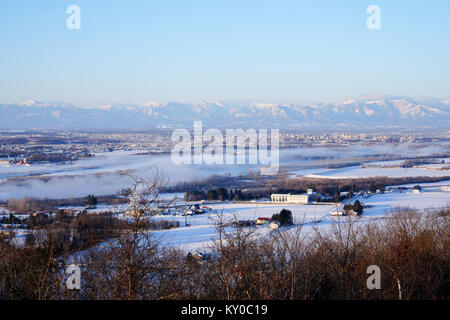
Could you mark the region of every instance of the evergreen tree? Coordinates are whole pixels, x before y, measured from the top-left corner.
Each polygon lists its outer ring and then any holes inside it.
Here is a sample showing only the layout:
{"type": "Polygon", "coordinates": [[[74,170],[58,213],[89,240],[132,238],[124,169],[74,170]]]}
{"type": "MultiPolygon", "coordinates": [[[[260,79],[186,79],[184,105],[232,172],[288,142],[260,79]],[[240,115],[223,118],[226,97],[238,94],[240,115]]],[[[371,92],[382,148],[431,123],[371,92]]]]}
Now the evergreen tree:
{"type": "Polygon", "coordinates": [[[360,200],[356,200],[353,205],[352,207],[353,211],[354,211],[359,215],[361,215],[363,211],[363,207],[359,201],[360,200]]]}
{"type": "Polygon", "coordinates": [[[217,191],[218,196],[218,200],[223,201],[228,200],[228,193],[227,189],[223,188],[219,188],[217,191]]]}
{"type": "Polygon", "coordinates": [[[92,194],[88,195],[87,200],[87,204],[90,206],[96,206],[98,202],[97,197],[96,198],[93,194],[91,195],[92,194]]]}
{"type": "Polygon", "coordinates": [[[208,190],[207,195],[207,200],[217,200],[218,198],[218,194],[217,190],[213,189],[212,190],[208,190]]]}
{"type": "Polygon", "coordinates": [[[281,226],[287,225],[293,225],[293,220],[292,213],[291,211],[286,209],[282,209],[279,214],[275,214],[272,216],[272,220],[279,222],[281,226]]]}

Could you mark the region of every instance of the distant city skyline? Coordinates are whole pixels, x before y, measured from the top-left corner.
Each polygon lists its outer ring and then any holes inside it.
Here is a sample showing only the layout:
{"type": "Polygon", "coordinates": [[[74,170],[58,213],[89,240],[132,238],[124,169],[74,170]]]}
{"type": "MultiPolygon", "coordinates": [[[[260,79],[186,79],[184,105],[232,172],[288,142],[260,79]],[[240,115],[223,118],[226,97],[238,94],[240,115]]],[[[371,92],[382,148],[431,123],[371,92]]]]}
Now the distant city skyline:
{"type": "Polygon", "coordinates": [[[98,106],[112,103],[141,105],[150,102],[178,101],[183,102],[234,100],[277,102],[338,102],[369,95],[391,95],[424,98],[448,99],[450,95],[450,0],[438,0],[431,2],[419,1],[355,0],[340,2],[330,0],[308,1],[177,1],[173,2],[136,0],[131,2],[98,0],[44,1],[19,0],[0,2],[0,103],[15,103],[28,100],[65,102],[83,106],[98,106]],[[373,4],[381,9],[381,29],[369,30],[366,25],[369,15],[365,10],[373,4]],[[79,6],[81,26],[80,30],[69,30],[66,23],[71,14],[66,12],[70,5],[79,6]]]}

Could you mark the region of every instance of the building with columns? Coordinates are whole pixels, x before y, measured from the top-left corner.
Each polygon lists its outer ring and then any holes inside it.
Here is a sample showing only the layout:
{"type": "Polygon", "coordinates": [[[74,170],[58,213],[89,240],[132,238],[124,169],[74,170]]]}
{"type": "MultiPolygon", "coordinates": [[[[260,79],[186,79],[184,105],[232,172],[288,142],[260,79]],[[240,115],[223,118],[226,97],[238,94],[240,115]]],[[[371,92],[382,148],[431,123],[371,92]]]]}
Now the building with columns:
{"type": "Polygon", "coordinates": [[[288,203],[305,204],[309,203],[311,199],[310,198],[310,194],[302,194],[298,195],[286,194],[272,194],[271,197],[271,202],[276,203],[288,203]]]}

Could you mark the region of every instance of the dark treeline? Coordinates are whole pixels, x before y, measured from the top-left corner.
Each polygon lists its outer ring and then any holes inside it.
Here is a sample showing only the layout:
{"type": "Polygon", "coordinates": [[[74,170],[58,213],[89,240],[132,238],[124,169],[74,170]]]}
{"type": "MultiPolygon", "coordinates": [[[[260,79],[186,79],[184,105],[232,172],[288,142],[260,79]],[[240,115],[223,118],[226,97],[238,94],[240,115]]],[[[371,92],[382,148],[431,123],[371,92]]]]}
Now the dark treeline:
{"type": "Polygon", "coordinates": [[[48,216],[44,215],[36,216],[31,216],[25,220],[26,227],[32,230],[27,234],[25,240],[25,244],[30,247],[40,247],[50,241],[59,250],[58,253],[69,253],[95,245],[108,239],[114,238],[117,234],[119,227],[117,220],[111,213],[104,213],[92,215],[84,212],[76,216],[64,213],[64,211],[59,211],[56,216],[48,216]]]}
{"type": "Polygon", "coordinates": [[[98,203],[103,203],[112,205],[116,205],[127,202],[127,199],[122,197],[112,196],[102,196],[88,195],[87,197],[81,198],[55,199],[40,199],[29,197],[24,197],[20,199],[12,198],[8,199],[6,204],[6,208],[17,213],[32,213],[36,211],[50,211],[55,210],[55,208],[67,206],[94,206],[98,203]]]}
{"type": "MultiPolygon", "coordinates": [[[[69,253],[95,245],[101,242],[116,238],[121,231],[129,227],[128,222],[118,220],[113,213],[107,212],[95,214],[90,214],[83,212],[77,215],[68,214],[63,210],[59,210],[56,215],[52,216],[43,215],[31,216],[22,221],[12,215],[0,219],[0,223],[13,224],[20,224],[29,230],[25,237],[25,244],[28,246],[40,246],[51,238],[54,242],[55,247],[61,248],[63,252],[69,253]]],[[[140,228],[143,230],[161,230],[179,227],[179,221],[157,220],[153,220],[147,219],[141,222],[140,228]]]]}
{"type": "Polygon", "coordinates": [[[219,189],[214,189],[194,191],[186,191],[184,197],[185,201],[191,201],[210,200],[208,201],[217,200],[224,201],[228,200],[237,201],[244,200],[248,200],[252,196],[247,193],[244,194],[241,189],[234,189],[236,190],[231,189],[229,190],[225,188],[217,188],[219,189]]]}
{"type": "Polygon", "coordinates": [[[332,179],[310,178],[286,179],[271,181],[267,181],[265,184],[268,193],[273,192],[285,193],[289,192],[294,193],[302,193],[306,192],[308,188],[312,188],[316,191],[324,195],[333,197],[342,192],[353,192],[366,191],[375,192],[378,190],[384,190],[387,186],[391,186],[415,183],[425,183],[441,181],[450,179],[450,175],[445,177],[405,177],[399,178],[379,177],[355,179],[332,179]]]}
{"type": "Polygon", "coordinates": [[[190,182],[182,182],[178,183],[174,186],[165,186],[163,189],[164,192],[180,192],[211,189],[224,188],[240,189],[249,188],[253,186],[255,181],[262,181],[270,178],[267,176],[261,176],[259,172],[254,172],[249,169],[249,173],[245,175],[232,176],[228,173],[223,175],[212,175],[206,179],[189,181],[190,182]]]}
{"type": "Polygon", "coordinates": [[[237,201],[250,200],[264,198],[269,198],[272,193],[293,193],[291,194],[305,193],[311,188],[324,196],[323,201],[336,201],[341,201],[346,197],[339,197],[340,192],[349,192],[351,197],[356,192],[362,191],[375,193],[379,190],[384,191],[387,186],[392,186],[405,184],[435,182],[450,179],[450,176],[446,177],[409,177],[399,178],[379,177],[355,179],[332,179],[310,178],[268,180],[260,181],[261,185],[258,187],[254,187],[244,189],[228,187],[214,188],[205,187],[205,185],[199,185],[199,189],[187,190],[184,197],[188,201],[213,200],[227,201],[225,200],[237,201]]]}
{"type": "Polygon", "coordinates": [[[65,289],[64,282],[67,277],[63,271],[73,258],[82,266],[82,285],[77,297],[84,299],[293,299],[297,300],[354,299],[450,299],[450,208],[429,212],[421,212],[407,209],[397,210],[383,220],[372,224],[358,223],[358,219],[347,219],[345,223],[337,222],[328,230],[316,229],[306,236],[301,229],[295,229],[291,232],[274,231],[269,237],[254,237],[254,228],[234,228],[232,232],[225,232],[225,227],[228,223],[221,214],[217,215],[216,227],[221,237],[210,248],[209,260],[195,254],[190,255],[164,245],[150,233],[142,231],[142,222],[131,223],[121,231],[113,241],[108,241],[70,256],[60,247],[55,239],[50,238],[40,246],[15,247],[6,242],[0,242],[0,299],[70,299],[74,295],[65,289]],[[369,290],[366,284],[368,276],[367,267],[377,265],[381,271],[381,289],[369,290]]]}
{"type": "Polygon", "coordinates": [[[431,164],[445,164],[445,160],[441,159],[437,159],[423,158],[424,159],[418,158],[420,159],[409,159],[404,161],[399,165],[403,168],[410,168],[418,165],[431,164]]]}
{"type": "Polygon", "coordinates": [[[211,189],[190,191],[186,191],[184,197],[185,201],[196,201],[205,200],[212,201],[216,200],[221,201],[244,201],[263,198],[270,197],[270,192],[264,189],[245,189],[247,190],[235,189],[219,188],[217,189],[211,189]]]}

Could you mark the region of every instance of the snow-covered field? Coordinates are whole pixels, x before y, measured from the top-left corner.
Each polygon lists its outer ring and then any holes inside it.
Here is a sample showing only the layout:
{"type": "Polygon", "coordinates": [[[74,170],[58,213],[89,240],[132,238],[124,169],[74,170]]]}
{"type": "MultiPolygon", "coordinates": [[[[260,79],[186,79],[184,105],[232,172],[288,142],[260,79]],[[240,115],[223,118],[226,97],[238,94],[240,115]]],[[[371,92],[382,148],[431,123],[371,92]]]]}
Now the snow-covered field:
{"type": "MultiPolygon", "coordinates": [[[[153,231],[153,235],[165,246],[173,246],[185,251],[207,251],[214,241],[218,239],[218,235],[214,225],[218,218],[217,214],[221,214],[225,221],[248,220],[255,220],[260,217],[269,217],[285,208],[292,212],[295,224],[301,227],[301,233],[307,235],[314,233],[314,226],[325,231],[338,221],[347,221],[348,217],[332,217],[328,215],[337,208],[335,204],[310,204],[306,205],[296,204],[274,204],[267,202],[260,202],[238,203],[224,202],[226,203],[207,204],[212,210],[205,214],[189,216],[166,215],[153,217],[154,220],[161,220],[178,221],[180,227],[168,230],[153,231]]],[[[368,207],[364,209],[362,217],[358,219],[358,223],[364,223],[376,221],[382,219],[391,211],[396,208],[405,207],[420,209],[433,209],[445,207],[450,205],[450,192],[441,191],[440,186],[445,184],[433,183],[423,188],[422,193],[413,193],[411,188],[407,190],[403,190],[396,188],[391,192],[373,194],[367,197],[358,196],[358,200],[368,207]]],[[[266,226],[257,226],[255,236],[262,237],[270,234],[270,229],[266,226]]],[[[114,207],[100,206],[93,211],[100,212],[107,210],[120,211],[125,207],[114,207]]],[[[18,240],[23,242],[25,235],[24,230],[17,230],[18,240]]],[[[293,227],[287,232],[294,232],[298,227],[293,227]]],[[[280,228],[281,232],[285,232],[284,228],[280,228]]],[[[231,230],[230,226],[227,231],[231,230]]]]}
{"type": "Polygon", "coordinates": [[[362,168],[359,166],[353,166],[344,168],[334,169],[317,170],[313,173],[308,173],[304,175],[304,177],[317,178],[340,179],[347,178],[364,178],[382,176],[395,178],[406,177],[417,177],[421,176],[428,177],[437,177],[450,176],[450,170],[437,170],[421,168],[377,168],[373,167],[367,168],[362,168]]]}
{"type": "Polygon", "coordinates": [[[417,194],[410,191],[402,192],[396,191],[391,193],[379,194],[374,195],[368,198],[365,203],[374,207],[365,209],[364,216],[384,216],[389,211],[398,207],[406,207],[418,209],[437,209],[450,205],[450,192],[444,192],[437,188],[435,189],[427,190],[417,194]]]}
{"type": "MultiPolygon", "coordinates": [[[[313,232],[313,227],[317,226],[320,230],[328,228],[339,219],[345,222],[346,217],[340,218],[332,217],[328,214],[335,209],[335,204],[325,205],[292,205],[252,203],[225,203],[212,206],[217,212],[222,213],[226,220],[255,220],[259,217],[269,217],[283,209],[292,210],[295,224],[303,224],[301,232],[307,234],[313,232]],[[320,222],[312,223],[320,218],[320,222]]],[[[401,192],[395,191],[382,194],[375,194],[359,200],[370,207],[365,209],[362,217],[358,222],[367,223],[385,217],[389,212],[398,207],[406,207],[420,209],[442,208],[450,204],[450,192],[442,192],[437,185],[436,187],[417,194],[410,190],[401,192]]],[[[173,216],[155,217],[154,219],[178,220],[181,227],[175,229],[155,232],[156,236],[167,245],[172,245],[188,251],[202,250],[211,245],[213,240],[217,240],[218,236],[213,225],[216,218],[214,213],[188,217],[187,221],[190,227],[184,227],[186,218],[173,216]]],[[[270,232],[267,226],[258,227],[258,236],[264,236],[270,232]]]]}
{"type": "MultiPolygon", "coordinates": [[[[207,214],[188,216],[190,217],[176,216],[160,216],[152,218],[173,221],[179,221],[180,227],[178,228],[154,232],[155,236],[165,244],[175,246],[183,250],[192,251],[204,249],[211,245],[213,241],[218,239],[218,235],[214,225],[218,218],[218,214],[222,215],[225,221],[230,222],[238,220],[255,220],[260,217],[266,217],[271,218],[273,214],[277,213],[283,209],[291,210],[295,224],[318,219],[326,215],[335,208],[335,205],[282,205],[266,203],[220,203],[222,204],[208,205],[212,210],[207,214]],[[186,222],[191,226],[185,227],[186,222]]],[[[257,234],[261,236],[269,233],[269,228],[265,226],[257,228],[257,234]]]]}
{"type": "MultiPolygon", "coordinates": [[[[440,180],[442,181],[432,182],[422,183],[419,185],[423,188],[433,188],[440,189],[441,186],[450,186],[450,180],[440,180]]],[[[417,183],[413,183],[411,184],[407,184],[396,186],[398,187],[402,187],[411,188],[418,184],[417,183]]]]}

